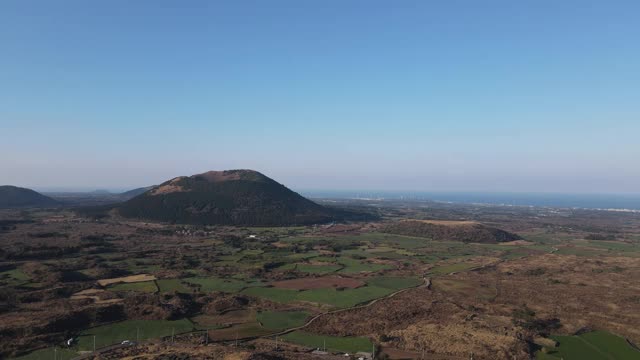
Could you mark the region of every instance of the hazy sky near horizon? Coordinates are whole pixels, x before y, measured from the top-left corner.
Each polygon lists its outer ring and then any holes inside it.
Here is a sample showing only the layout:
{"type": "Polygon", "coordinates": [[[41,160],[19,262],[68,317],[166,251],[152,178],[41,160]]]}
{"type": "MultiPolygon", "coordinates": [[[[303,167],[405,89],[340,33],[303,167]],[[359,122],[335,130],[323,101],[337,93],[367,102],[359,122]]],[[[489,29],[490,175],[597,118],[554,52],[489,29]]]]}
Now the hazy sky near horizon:
{"type": "Polygon", "coordinates": [[[172,177],[219,169],[249,168],[258,170],[295,189],[384,189],[437,191],[640,192],[640,1],[541,0],[537,1],[336,1],[32,1],[8,0],[0,2],[0,183],[39,188],[127,188],[159,183],[172,177]]]}

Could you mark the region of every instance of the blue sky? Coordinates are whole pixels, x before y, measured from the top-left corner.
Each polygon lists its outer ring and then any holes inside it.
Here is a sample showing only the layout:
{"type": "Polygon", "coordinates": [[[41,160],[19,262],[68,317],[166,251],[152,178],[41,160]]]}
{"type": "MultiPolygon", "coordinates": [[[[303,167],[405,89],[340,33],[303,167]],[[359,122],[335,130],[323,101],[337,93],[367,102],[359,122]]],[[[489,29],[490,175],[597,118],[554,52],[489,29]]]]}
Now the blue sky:
{"type": "Polygon", "coordinates": [[[0,183],[40,188],[126,188],[158,183],[172,177],[215,169],[254,168],[296,189],[379,189],[435,191],[640,192],[640,4],[636,1],[346,1],[342,0],[310,1],[30,1],[8,0],[0,3],[0,183]]]}

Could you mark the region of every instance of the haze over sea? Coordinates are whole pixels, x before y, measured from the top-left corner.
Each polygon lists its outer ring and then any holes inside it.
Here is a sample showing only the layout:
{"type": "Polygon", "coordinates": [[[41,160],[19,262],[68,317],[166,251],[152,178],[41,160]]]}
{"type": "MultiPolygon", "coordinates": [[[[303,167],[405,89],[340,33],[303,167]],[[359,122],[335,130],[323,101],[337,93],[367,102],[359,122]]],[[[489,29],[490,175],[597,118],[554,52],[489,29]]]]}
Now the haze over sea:
{"type": "Polygon", "coordinates": [[[489,204],[515,206],[528,206],[570,208],[632,210],[640,211],[640,194],[578,194],[556,193],[512,193],[452,192],[369,191],[356,191],[308,190],[300,192],[304,195],[313,198],[342,198],[365,199],[380,199],[391,200],[395,199],[412,200],[429,200],[443,202],[478,204],[489,204]]]}

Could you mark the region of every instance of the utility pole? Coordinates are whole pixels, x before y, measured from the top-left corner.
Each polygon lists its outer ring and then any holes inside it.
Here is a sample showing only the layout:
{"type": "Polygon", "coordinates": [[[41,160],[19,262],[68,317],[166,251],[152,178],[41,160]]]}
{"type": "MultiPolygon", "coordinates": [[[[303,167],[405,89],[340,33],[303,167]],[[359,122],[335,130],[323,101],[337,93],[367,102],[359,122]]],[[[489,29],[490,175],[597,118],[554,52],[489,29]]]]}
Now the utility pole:
{"type": "Polygon", "coordinates": [[[137,327],[136,336],[136,342],[139,342],[139,327],[137,327]]]}
{"type": "Polygon", "coordinates": [[[323,339],[323,351],[327,352],[326,351],[326,339],[323,339]]]}
{"type": "Polygon", "coordinates": [[[96,337],[94,334],[93,339],[93,351],[95,354],[96,348],[96,337]]]}
{"type": "Polygon", "coordinates": [[[372,343],[372,359],[375,359],[375,344],[372,343]]]}

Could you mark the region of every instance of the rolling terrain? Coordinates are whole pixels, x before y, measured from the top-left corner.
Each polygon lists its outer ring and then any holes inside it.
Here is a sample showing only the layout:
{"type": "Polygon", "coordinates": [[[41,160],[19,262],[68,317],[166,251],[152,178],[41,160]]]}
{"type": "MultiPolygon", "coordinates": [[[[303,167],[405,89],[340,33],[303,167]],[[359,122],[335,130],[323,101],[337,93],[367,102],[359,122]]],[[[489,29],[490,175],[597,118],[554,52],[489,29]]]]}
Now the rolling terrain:
{"type": "Polygon", "coordinates": [[[637,279],[640,274],[640,214],[595,211],[489,207],[384,203],[375,206],[385,220],[328,223],[319,225],[260,227],[175,224],[110,216],[95,218],[70,208],[14,210],[0,210],[0,357],[12,359],[117,359],[139,357],[167,359],[318,359],[311,351],[326,348],[324,359],[346,359],[345,353],[376,352],[378,359],[410,359],[467,360],[473,352],[474,359],[605,360],[634,360],[639,354],[632,344],[640,344],[640,306],[637,279]],[[462,238],[455,233],[421,232],[416,236],[383,232],[391,224],[404,224],[427,218],[418,223],[464,229],[462,238]],[[485,238],[472,232],[482,223],[482,235],[488,227],[516,235],[522,240],[502,242],[503,238],[485,238]]]}
{"type": "Polygon", "coordinates": [[[58,201],[30,189],[6,185],[4,186],[0,186],[0,209],[15,208],[44,207],[51,207],[61,205],[58,201]]]}
{"type": "Polygon", "coordinates": [[[462,221],[406,220],[402,220],[388,224],[382,227],[382,232],[403,235],[422,237],[438,240],[448,240],[479,243],[500,243],[514,241],[522,239],[521,237],[513,233],[472,221],[462,221]]]}

